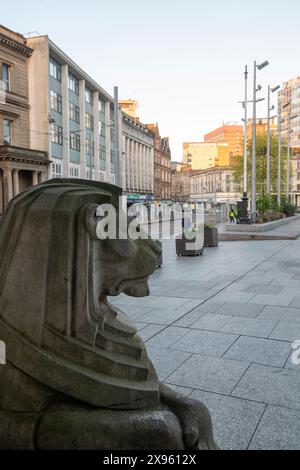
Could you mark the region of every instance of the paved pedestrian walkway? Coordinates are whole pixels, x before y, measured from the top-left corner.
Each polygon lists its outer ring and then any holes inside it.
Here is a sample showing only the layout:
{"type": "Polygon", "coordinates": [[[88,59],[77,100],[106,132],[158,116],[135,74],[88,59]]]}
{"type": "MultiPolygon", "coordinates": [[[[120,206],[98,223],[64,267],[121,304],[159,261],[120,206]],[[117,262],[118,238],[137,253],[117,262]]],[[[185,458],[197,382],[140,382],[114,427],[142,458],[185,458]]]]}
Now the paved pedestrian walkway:
{"type": "Polygon", "coordinates": [[[192,258],[177,258],[175,254],[175,241],[163,242],[164,266],[155,272],[151,281],[151,295],[146,298],[130,298],[123,295],[114,299],[114,303],[136,322],[161,380],[183,393],[206,403],[212,415],[216,439],[222,449],[300,449],[300,365],[294,365],[291,360],[291,347],[294,340],[300,340],[300,240],[290,241],[263,241],[221,242],[217,248],[206,249],[204,256],[192,258]]]}

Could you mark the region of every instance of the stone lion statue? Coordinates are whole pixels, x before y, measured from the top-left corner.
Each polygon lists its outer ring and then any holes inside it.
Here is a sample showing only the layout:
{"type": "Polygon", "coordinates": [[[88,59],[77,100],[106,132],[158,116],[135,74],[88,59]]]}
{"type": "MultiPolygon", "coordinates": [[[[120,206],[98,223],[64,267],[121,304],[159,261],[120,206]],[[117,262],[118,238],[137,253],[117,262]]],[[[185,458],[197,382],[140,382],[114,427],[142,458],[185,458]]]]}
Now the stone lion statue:
{"type": "Polygon", "coordinates": [[[123,293],[133,296],[148,296],[148,279],[154,270],[160,249],[152,240],[100,240],[96,235],[96,208],[103,203],[113,204],[118,212],[121,189],[108,184],[79,180],[55,179],[29,189],[12,200],[0,224],[0,339],[6,343],[7,364],[0,367],[0,449],[87,449],[91,450],[158,449],[216,449],[209,412],[201,403],[181,396],[159,382],[157,375],[135,326],[121,311],[109,304],[107,297],[123,293]]]}

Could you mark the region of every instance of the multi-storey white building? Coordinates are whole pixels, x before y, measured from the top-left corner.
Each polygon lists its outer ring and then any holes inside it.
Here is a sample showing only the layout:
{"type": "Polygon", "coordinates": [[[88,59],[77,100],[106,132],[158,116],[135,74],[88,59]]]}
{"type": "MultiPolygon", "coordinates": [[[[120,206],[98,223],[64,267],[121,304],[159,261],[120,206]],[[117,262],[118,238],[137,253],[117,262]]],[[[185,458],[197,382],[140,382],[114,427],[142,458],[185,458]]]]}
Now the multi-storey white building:
{"type": "Polygon", "coordinates": [[[126,182],[125,187],[127,193],[138,193],[144,195],[152,195],[154,188],[154,136],[150,130],[138,120],[124,113],[123,112],[122,127],[123,150],[125,157],[125,166],[126,182]]]}
{"type": "Polygon", "coordinates": [[[52,162],[49,177],[70,177],[99,180],[112,183],[116,183],[116,140],[114,120],[114,99],[91,78],[46,36],[30,37],[26,43],[33,51],[29,61],[29,91],[30,113],[31,146],[37,149],[47,151],[52,162]]]}

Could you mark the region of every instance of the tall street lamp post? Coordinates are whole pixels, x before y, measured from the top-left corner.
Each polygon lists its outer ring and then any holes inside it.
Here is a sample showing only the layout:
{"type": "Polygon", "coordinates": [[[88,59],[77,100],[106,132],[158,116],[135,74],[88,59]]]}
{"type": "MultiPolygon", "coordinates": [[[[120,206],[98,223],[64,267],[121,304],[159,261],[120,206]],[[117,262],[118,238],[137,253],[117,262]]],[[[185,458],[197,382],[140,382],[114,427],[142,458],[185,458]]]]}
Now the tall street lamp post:
{"type": "Polygon", "coordinates": [[[270,162],[271,138],[270,117],[270,112],[274,109],[274,105],[270,106],[270,102],[271,92],[273,93],[278,90],[280,87],[279,85],[273,88],[272,89],[269,85],[268,88],[268,104],[267,125],[267,175],[266,190],[267,194],[270,194],[271,190],[270,177],[270,162]]]}
{"type": "Polygon", "coordinates": [[[257,102],[256,97],[256,93],[261,90],[260,84],[257,88],[256,81],[256,77],[257,69],[260,70],[270,64],[267,60],[260,64],[258,64],[254,60],[254,67],[253,90],[253,119],[252,128],[253,126],[252,133],[252,191],[251,210],[252,220],[254,224],[256,221],[256,106],[257,102]]]}
{"type": "Polygon", "coordinates": [[[282,111],[290,105],[290,102],[285,103],[282,107],[281,105],[280,98],[278,95],[278,166],[277,197],[277,202],[280,207],[281,203],[281,158],[282,136],[282,125],[285,121],[282,117],[282,111]]]}
{"type": "Polygon", "coordinates": [[[245,79],[245,100],[243,104],[244,110],[245,111],[244,116],[244,179],[243,190],[244,194],[243,196],[246,200],[247,198],[248,186],[248,175],[247,160],[248,154],[247,156],[248,151],[247,144],[247,123],[248,119],[247,112],[247,103],[248,105],[247,96],[247,91],[248,73],[247,66],[246,64],[244,73],[245,79]]]}
{"type": "Polygon", "coordinates": [[[115,177],[116,178],[115,183],[119,187],[123,188],[123,160],[122,162],[123,155],[121,147],[121,116],[119,104],[118,87],[114,86],[114,117],[115,121],[114,126],[115,130],[116,148],[115,177]]]}

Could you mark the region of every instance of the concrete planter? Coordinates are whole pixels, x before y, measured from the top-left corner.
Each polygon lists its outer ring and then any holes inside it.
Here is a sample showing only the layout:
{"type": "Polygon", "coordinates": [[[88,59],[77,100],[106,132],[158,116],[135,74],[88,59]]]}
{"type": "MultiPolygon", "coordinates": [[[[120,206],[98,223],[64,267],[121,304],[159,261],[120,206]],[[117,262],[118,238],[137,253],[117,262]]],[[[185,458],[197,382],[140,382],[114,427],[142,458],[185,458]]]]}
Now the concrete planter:
{"type": "Polygon", "coordinates": [[[197,249],[188,249],[187,244],[191,243],[195,243],[196,239],[196,237],[193,239],[189,239],[189,240],[183,237],[181,238],[176,238],[176,254],[179,256],[198,256],[203,254],[203,245],[198,247],[195,248],[197,249]]]}
{"type": "Polygon", "coordinates": [[[219,242],[218,237],[218,231],[217,227],[213,227],[211,228],[205,228],[204,231],[204,246],[207,247],[212,247],[217,246],[219,242]]]}
{"type": "Polygon", "coordinates": [[[225,229],[225,231],[234,232],[264,232],[289,223],[295,220],[299,220],[300,216],[299,215],[295,215],[295,216],[288,217],[273,221],[259,224],[244,225],[242,224],[236,225],[238,224],[226,224],[225,229]]]}

